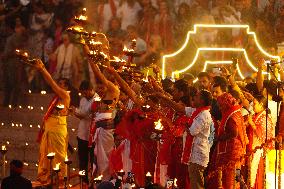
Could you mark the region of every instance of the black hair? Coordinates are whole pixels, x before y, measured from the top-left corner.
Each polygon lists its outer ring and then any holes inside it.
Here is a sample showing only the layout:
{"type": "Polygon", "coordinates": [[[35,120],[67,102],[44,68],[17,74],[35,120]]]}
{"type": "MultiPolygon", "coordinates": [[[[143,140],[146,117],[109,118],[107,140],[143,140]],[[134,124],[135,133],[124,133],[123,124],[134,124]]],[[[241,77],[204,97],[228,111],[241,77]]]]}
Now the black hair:
{"type": "Polygon", "coordinates": [[[199,94],[201,98],[204,102],[204,106],[210,106],[212,103],[213,98],[211,92],[207,90],[202,89],[199,94]]]}
{"type": "Polygon", "coordinates": [[[113,184],[111,184],[113,183],[109,181],[105,181],[101,183],[100,183],[97,188],[98,189],[114,189],[115,188],[113,184]]]}
{"type": "Polygon", "coordinates": [[[245,89],[254,96],[256,95],[260,95],[260,93],[258,89],[257,85],[254,81],[253,83],[250,83],[245,86],[245,89]]]}
{"type": "Polygon", "coordinates": [[[228,84],[226,78],[222,76],[217,76],[213,77],[213,87],[220,87],[223,92],[226,92],[228,87],[228,84]]]}
{"type": "Polygon", "coordinates": [[[78,90],[74,87],[72,86],[70,80],[66,78],[59,78],[58,81],[64,81],[65,85],[67,86],[67,90],[70,91],[70,106],[73,106],[78,107],[80,102],[80,99],[78,90]]]}
{"type": "Polygon", "coordinates": [[[188,93],[188,84],[184,79],[180,79],[174,82],[174,87],[179,91],[184,93],[184,95],[187,95],[188,93]]]}
{"type": "Polygon", "coordinates": [[[173,83],[171,79],[167,78],[166,78],[161,81],[164,92],[165,91],[169,93],[173,92],[172,91],[171,92],[173,84],[173,83]]]}
{"type": "Polygon", "coordinates": [[[10,162],[10,166],[14,166],[16,168],[23,168],[23,162],[19,160],[13,160],[10,162]]]}
{"type": "Polygon", "coordinates": [[[83,81],[82,81],[80,85],[79,90],[92,90],[93,88],[92,84],[90,82],[86,80],[85,80],[83,81]]]}

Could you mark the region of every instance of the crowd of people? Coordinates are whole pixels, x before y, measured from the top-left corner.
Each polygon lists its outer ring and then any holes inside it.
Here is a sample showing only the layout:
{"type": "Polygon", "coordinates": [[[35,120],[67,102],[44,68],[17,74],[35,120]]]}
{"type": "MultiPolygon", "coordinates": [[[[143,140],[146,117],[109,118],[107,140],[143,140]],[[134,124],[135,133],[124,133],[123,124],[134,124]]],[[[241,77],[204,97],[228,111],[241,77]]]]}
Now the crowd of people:
{"type": "MultiPolygon", "coordinates": [[[[284,133],[283,123],[284,109],[278,110],[283,99],[282,83],[277,82],[277,77],[272,76],[271,80],[264,80],[262,72],[265,68],[265,60],[255,56],[258,72],[242,81],[235,81],[237,70],[234,66],[220,67],[219,73],[201,72],[196,75],[186,73],[175,79],[165,78],[161,79],[159,70],[161,55],[173,51],[183,43],[187,32],[196,23],[249,24],[258,35],[261,43],[269,52],[273,48],[275,53],[276,44],[282,42],[282,1],[222,0],[177,0],[173,1],[161,0],[157,1],[145,0],[112,0],[84,1],[74,0],[64,1],[57,0],[32,1],[27,5],[23,5],[16,1],[8,1],[1,5],[2,37],[3,52],[1,56],[4,84],[4,106],[12,105],[17,108],[19,95],[23,85],[34,90],[49,90],[55,94],[46,113],[39,137],[40,145],[38,180],[42,183],[50,183],[49,163],[46,155],[51,152],[55,152],[54,164],[62,163],[67,155],[68,137],[66,117],[72,113],[81,120],[78,126],[78,146],[79,168],[89,174],[83,179],[86,185],[100,175],[104,181],[116,179],[120,170],[135,177],[134,185],[152,187],[154,182],[164,188],[169,179],[177,179],[177,187],[182,189],[189,188],[234,188],[238,185],[242,188],[258,188],[263,186],[264,180],[265,155],[273,151],[275,145],[272,139],[284,133]],[[75,24],[73,16],[79,14],[83,7],[88,7],[88,29],[105,33],[107,37],[97,37],[96,40],[101,42],[103,51],[107,57],[115,56],[126,59],[130,63],[135,63],[137,69],[142,73],[145,68],[149,71],[142,78],[136,77],[130,72],[125,73],[106,62],[92,59],[87,56],[89,49],[76,44],[75,36],[65,32],[66,28],[75,24]],[[33,66],[20,65],[14,55],[15,49],[26,49],[35,60],[33,66]],[[135,57],[123,55],[124,46],[135,49],[135,57]],[[153,183],[144,181],[147,171],[153,175],[153,183]],[[256,148],[268,142],[265,151],[256,148]],[[238,168],[242,171],[235,183],[235,179],[238,168]],[[215,170],[221,170],[222,174],[221,181],[219,173],[215,170]],[[82,96],[78,101],[78,91],[82,96]],[[253,152],[249,159],[245,156],[253,152]],[[150,73],[148,67],[154,68],[150,73]]],[[[283,81],[284,75],[282,67],[276,64],[273,69],[283,81]]],[[[235,37],[229,42],[240,43],[241,34],[233,30],[231,34],[235,37]]],[[[59,176],[64,176],[66,171],[63,165],[59,176]]],[[[219,42],[218,38],[212,40],[213,44],[219,42]]],[[[208,36],[203,42],[212,38],[208,36]]],[[[229,41],[221,37],[221,41],[229,41]]],[[[125,177],[126,183],[131,181],[125,177]]]]}

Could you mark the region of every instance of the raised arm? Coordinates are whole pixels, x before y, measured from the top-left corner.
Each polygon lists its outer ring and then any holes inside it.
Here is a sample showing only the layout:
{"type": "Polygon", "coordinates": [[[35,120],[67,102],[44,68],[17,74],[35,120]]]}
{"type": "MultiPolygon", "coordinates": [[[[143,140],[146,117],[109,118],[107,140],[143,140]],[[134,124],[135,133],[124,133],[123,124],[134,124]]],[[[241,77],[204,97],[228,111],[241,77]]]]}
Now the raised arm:
{"type": "Polygon", "coordinates": [[[161,100],[168,106],[176,111],[181,112],[185,114],[186,113],[185,110],[185,105],[181,103],[177,103],[175,102],[170,98],[159,92],[155,93],[152,95],[159,97],[160,99],[161,100]]]}
{"type": "Polygon", "coordinates": [[[118,83],[122,89],[133,101],[136,105],[140,106],[144,105],[143,104],[142,100],[139,99],[136,94],[130,87],[126,81],[120,77],[120,76],[115,70],[113,67],[109,66],[110,67],[106,68],[109,73],[113,75],[118,83]]]}
{"type": "Polygon", "coordinates": [[[55,93],[63,100],[68,102],[70,101],[70,97],[67,91],[58,86],[56,82],[53,79],[49,73],[45,68],[44,65],[40,59],[36,59],[35,61],[35,65],[34,65],[40,72],[45,80],[55,93]]]}

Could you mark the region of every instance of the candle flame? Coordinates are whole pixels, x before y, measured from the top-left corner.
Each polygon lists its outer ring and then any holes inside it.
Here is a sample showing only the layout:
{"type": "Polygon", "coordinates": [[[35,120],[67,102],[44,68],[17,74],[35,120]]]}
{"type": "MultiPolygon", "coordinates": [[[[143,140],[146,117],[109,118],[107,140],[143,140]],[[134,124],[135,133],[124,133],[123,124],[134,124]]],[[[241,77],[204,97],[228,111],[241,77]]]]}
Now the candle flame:
{"type": "Polygon", "coordinates": [[[6,150],[6,146],[4,145],[3,144],[1,149],[4,151],[6,150]]]}
{"type": "Polygon", "coordinates": [[[58,104],[56,107],[60,109],[64,109],[65,106],[62,104],[58,104]]]}
{"type": "Polygon", "coordinates": [[[149,177],[151,177],[152,176],[150,172],[147,172],[146,176],[149,177]]]}
{"type": "Polygon", "coordinates": [[[56,153],[52,152],[46,155],[49,157],[54,157],[56,155],[54,154],[56,153]]]}
{"type": "Polygon", "coordinates": [[[133,39],[132,42],[136,42],[136,39],[133,39]]]}
{"type": "Polygon", "coordinates": [[[83,8],[83,11],[87,11],[87,9],[85,8],[83,8]]]}
{"type": "Polygon", "coordinates": [[[59,170],[59,167],[61,163],[57,163],[54,169],[55,170],[59,170]]]}
{"type": "Polygon", "coordinates": [[[147,71],[146,77],[142,79],[142,81],[147,82],[149,82],[148,78],[149,72],[149,68],[147,71]]]}
{"type": "Polygon", "coordinates": [[[78,16],[80,17],[75,16],[75,19],[85,21],[87,20],[87,16],[83,15],[78,16]]]}
{"type": "Polygon", "coordinates": [[[159,130],[162,131],[163,130],[163,126],[161,122],[161,119],[160,119],[156,122],[154,122],[155,126],[155,130],[159,130]]]}
{"type": "Polygon", "coordinates": [[[85,170],[81,170],[80,172],[79,170],[79,175],[81,176],[85,176],[86,175],[85,170]]]}
{"type": "Polygon", "coordinates": [[[65,159],[66,163],[68,160],[69,162],[68,155],[66,155],[65,159]]]}
{"type": "Polygon", "coordinates": [[[123,173],[124,171],[122,168],[119,172],[123,173]]]}
{"type": "Polygon", "coordinates": [[[103,175],[99,175],[101,176],[96,177],[94,180],[102,180],[103,175]]]}
{"type": "Polygon", "coordinates": [[[177,178],[175,178],[174,181],[174,187],[177,187],[177,178]]]}
{"type": "Polygon", "coordinates": [[[123,51],[126,52],[134,52],[134,49],[129,49],[124,45],[123,51]]]}
{"type": "Polygon", "coordinates": [[[135,188],[136,186],[137,185],[133,184],[132,183],[131,188],[135,188]]]}

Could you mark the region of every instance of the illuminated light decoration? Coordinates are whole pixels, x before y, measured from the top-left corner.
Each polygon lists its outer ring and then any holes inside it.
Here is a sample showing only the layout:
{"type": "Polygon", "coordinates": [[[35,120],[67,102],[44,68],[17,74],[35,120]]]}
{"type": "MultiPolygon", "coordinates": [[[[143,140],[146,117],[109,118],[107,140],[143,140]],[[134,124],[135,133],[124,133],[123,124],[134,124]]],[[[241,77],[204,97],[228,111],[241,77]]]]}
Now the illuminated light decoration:
{"type": "Polygon", "coordinates": [[[4,126],[4,123],[2,121],[1,125],[4,126]]]}
{"type": "Polygon", "coordinates": [[[14,124],[16,125],[17,128],[18,126],[18,124],[14,124]]]}
{"type": "Polygon", "coordinates": [[[22,124],[19,124],[20,127],[22,127],[22,124]]]}
{"type": "Polygon", "coordinates": [[[43,111],[43,108],[42,105],[40,109],[43,111]]]}
{"type": "Polygon", "coordinates": [[[42,126],[38,125],[38,129],[39,128],[42,126]]]}
{"type": "Polygon", "coordinates": [[[75,132],[75,129],[74,128],[70,130],[74,131],[72,132],[75,132]]]}
{"type": "Polygon", "coordinates": [[[14,127],[16,125],[13,123],[11,123],[11,126],[14,127]]]}
{"type": "Polygon", "coordinates": [[[10,104],[9,106],[10,110],[12,107],[10,104]]]}
{"type": "MultiPolygon", "coordinates": [[[[205,72],[207,69],[208,64],[214,64],[212,65],[217,64],[233,64],[233,61],[229,60],[231,61],[205,61],[204,67],[202,71],[203,72],[205,72]]],[[[240,77],[243,79],[245,78],[242,73],[240,69],[238,64],[236,64],[237,71],[240,77]]],[[[198,81],[198,78],[197,78],[193,81],[194,83],[198,81]]]]}
{"type": "Polygon", "coordinates": [[[19,105],[19,109],[21,109],[23,107],[19,105]]]}
{"type": "Polygon", "coordinates": [[[31,125],[28,127],[32,128],[34,126],[31,125]]]}
{"type": "Polygon", "coordinates": [[[36,167],[38,167],[38,164],[35,164],[36,167]]]}
{"type": "Polygon", "coordinates": [[[29,145],[26,141],[25,145],[28,146],[29,145]]]}
{"type": "Polygon", "coordinates": [[[30,106],[30,109],[33,110],[33,106],[30,106]]]}
{"type": "Polygon", "coordinates": [[[25,166],[29,166],[29,164],[25,162],[24,163],[25,166]]]}
{"type": "Polygon", "coordinates": [[[79,170],[79,175],[81,176],[85,176],[86,175],[85,170],[81,170],[80,172],[79,170]]]}
{"type": "Polygon", "coordinates": [[[41,93],[42,95],[46,94],[46,91],[42,90],[41,93]]]}
{"type": "Polygon", "coordinates": [[[78,148],[74,147],[74,151],[78,150],[76,149],[78,148]]]}
{"type": "Polygon", "coordinates": [[[28,90],[28,93],[31,93],[31,90],[28,90]]]}
{"type": "MultiPolygon", "coordinates": [[[[261,53],[272,59],[276,59],[279,62],[281,60],[280,56],[275,56],[268,53],[262,48],[257,39],[255,32],[250,31],[250,29],[249,25],[225,25],[205,24],[195,24],[194,26],[194,30],[188,32],[186,38],[185,42],[180,49],[179,49],[175,52],[171,54],[164,55],[162,58],[162,77],[164,80],[166,76],[165,72],[166,68],[166,59],[169,58],[174,57],[185,49],[189,41],[191,33],[192,34],[196,34],[198,28],[245,28],[248,35],[252,35],[257,46],[261,53]]],[[[199,55],[200,51],[228,51],[239,52],[243,52],[246,60],[251,68],[256,72],[257,72],[257,68],[252,64],[248,57],[246,50],[243,48],[198,48],[194,58],[192,62],[185,68],[181,70],[175,71],[172,73],[172,77],[176,74],[185,72],[193,66],[197,60],[199,55]]]]}
{"type": "Polygon", "coordinates": [[[8,141],[6,141],[6,144],[9,145],[11,143],[8,141]]]}

